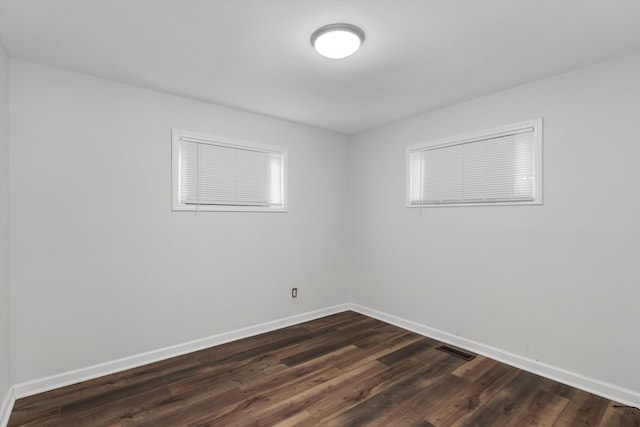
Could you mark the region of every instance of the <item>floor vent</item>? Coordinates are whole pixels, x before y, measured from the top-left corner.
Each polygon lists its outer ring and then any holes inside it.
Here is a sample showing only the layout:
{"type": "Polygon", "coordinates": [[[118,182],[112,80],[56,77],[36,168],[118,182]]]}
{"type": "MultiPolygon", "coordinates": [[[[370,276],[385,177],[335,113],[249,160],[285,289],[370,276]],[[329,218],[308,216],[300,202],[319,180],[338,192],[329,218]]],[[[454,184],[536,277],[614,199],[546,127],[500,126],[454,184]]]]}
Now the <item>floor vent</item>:
{"type": "Polygon", "coordinates": [[[476,356],[472,354],[466,352],[449,346],[443,345],[436,348],[436,349],[447,353],[453,356],[457,357],[466,361],[469,361],[475,358],[476,356]]]}

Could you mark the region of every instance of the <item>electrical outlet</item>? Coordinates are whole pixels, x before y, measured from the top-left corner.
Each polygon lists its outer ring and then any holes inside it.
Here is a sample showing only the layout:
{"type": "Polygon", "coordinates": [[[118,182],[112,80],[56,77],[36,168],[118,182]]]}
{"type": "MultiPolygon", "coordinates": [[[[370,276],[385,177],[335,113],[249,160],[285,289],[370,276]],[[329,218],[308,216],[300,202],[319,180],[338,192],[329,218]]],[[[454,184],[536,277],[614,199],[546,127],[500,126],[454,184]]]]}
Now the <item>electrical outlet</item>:
{"type": "Polygon", "coordinates": [[[297,288],[292,288],[291,293],[292,298],[297,298],[297,294],[298,292],[297,288]]]}

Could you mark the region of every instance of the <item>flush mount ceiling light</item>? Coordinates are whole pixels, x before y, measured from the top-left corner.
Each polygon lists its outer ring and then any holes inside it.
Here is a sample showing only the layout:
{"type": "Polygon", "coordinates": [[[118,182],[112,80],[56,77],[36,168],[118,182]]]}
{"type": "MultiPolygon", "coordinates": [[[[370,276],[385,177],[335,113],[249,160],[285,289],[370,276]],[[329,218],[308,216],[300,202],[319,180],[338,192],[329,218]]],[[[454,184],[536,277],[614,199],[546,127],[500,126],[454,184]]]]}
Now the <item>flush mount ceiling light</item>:
{"type": "Polygon", "coordinates": [[[325,25],[317,30],[311,35],[311,43],[318,53],[330,59],[341,59],[349,56],[356,52],[364,41],[365,37],[363,30],[356,26],[349,24],[341,23],[325,25]]]}

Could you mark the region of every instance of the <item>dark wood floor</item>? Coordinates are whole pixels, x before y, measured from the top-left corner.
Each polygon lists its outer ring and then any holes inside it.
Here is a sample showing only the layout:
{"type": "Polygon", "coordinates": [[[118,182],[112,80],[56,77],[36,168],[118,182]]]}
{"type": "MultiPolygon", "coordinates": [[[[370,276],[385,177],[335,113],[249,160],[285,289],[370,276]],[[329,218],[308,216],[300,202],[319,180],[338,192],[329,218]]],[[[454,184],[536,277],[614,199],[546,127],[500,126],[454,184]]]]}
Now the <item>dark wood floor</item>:
{"type": "Polygon", "coordinates": [[[640,426],[640,410],[629,408],[616,408],[611,401],[479,356],[468,362],[435,349],[438,342],[353,312],[346,312],[295,326],[18,400],[8,425],[72,426],[316,426],[628,426],[640,426]]]}

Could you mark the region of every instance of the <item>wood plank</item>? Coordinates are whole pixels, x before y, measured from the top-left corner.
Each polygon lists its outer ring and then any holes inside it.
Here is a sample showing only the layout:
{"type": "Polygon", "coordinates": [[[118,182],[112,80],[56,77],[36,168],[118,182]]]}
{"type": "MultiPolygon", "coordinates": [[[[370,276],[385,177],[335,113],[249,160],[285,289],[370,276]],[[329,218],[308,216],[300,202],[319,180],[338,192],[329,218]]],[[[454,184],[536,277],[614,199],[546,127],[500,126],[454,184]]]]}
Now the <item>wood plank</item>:
{"type": "Polygon", "coordinates": [[[568,399],[548,391],[542,390],[538,390],[534,395],[533,399],[520,411],[513,416],[512,420],[509,424],[510,427],[516,427],[525,425],[551,427],[559,418],[562,412],[568,403],[568,399]]]}
{"type": "Polygon", "coordinates": [[[607,425],[609,415],[608,413],[615,411],[619,414],[622,413],[620,423],[620,427],[636,427],[640,426],[640,409],[638,408],[625,406],[614,402],[609,405],[603,417],[602,424],[607,425]]]}
{"type": "Polygon", "coordinates": [[[439,357],[435,354],[431,361],[425,360],[424,366],[406,371],[396,381],[379,393],[355,406],[347,411],[330,420],[330,425],[369,425],[379,419],[415,394],[417,390],[421,390],[428,387],[442,376],[448,374],[451,370],[460,366],[463,361],[441,352],[433,350],[433,353],[439,353],[439,357]]]}
{"type": "Polygon", "coordinates": [[[459,368],[453,371],[452,374],[465,379],[469,381],[475,381],[493,367],[495,366],[495,362],[492,360],[487,358],[480,355],[477,355],[474,359],[463,365],[459,368]]]}
{"type": "Polygon", "coordinates": [[[326,393],[332,393],[335,389],[348,382],[360,376],[368,377],[387,369],[386,365],[376,361],[372,361],[355,369],[340,374],[329,380],[312,387],[302,390],[289,398],[275,402],[268,406],[262,408],[258,408],[254,405],[251,409],[256,418],[267,424],[284,419],[294,415],[321,400],[326,393]]]}
{"type": "Polygon", "coordinates": [[[488,417],[492,420],[490,425],[497,427],[510,425],[518,414],[526,408],[530,401],[534,399],[536,391],[539,389],[543,382],[541,377],[526,372],[520,371],[512,380],[503,387],[484,405],[477,410],[464,422],[460,425],[478,425],[479,420],[483,420],[488,417]]]}
{"type": "Polygon", "coordinates": [[[591,426],[599,424],[610,402],[604,398],[587,393],[574,389],[570,400],[558,418],[554,426],[570,426],[574,427],[581,426],[591,426]]]}
{"type": "Polygon", "coordinates": [[[370,427],[384,427],[394,423],[401,425],[413,425],[428,422],[425,416],[437,409],[451,396],[451,393],[455,393],[467,385],[467,381],[453,375],[449,372],[445,372],[441,377],[432,383],[423,385],[420,390],[402,401],[394,408],[370,423],[370,427]]]}
{"type": "MultiPolygon", "coordinates": [[[[483,406],[499,391],[514,379],[521,371],[518,369],[502,364],[495,364],[495,361],[493,367],[473,381],[469,382],[468,386],[459,392],[454,394],[438,408],[427,414],[426,419],[436,425],[459,426],[479,408],[483,406]]],[[[459,372],[461,368],[457,368],[454,372],[459,372]]]]}
{"type": "Polygon", "coordinates": [[[419,370],[423,368],[426,355],[421,355],[424,357],[409,357],[396,363],[391,367],[369,378],[360,378],[355,381],[350,382],[340,389],[336,390],[311,406],[308,409],[314,416],[320,419],[327,419],[335,417],[352,408],[361,402],[374,396],[384,391],[393,385],[401,382],[408,376],[417,375],[419,370]]]}

